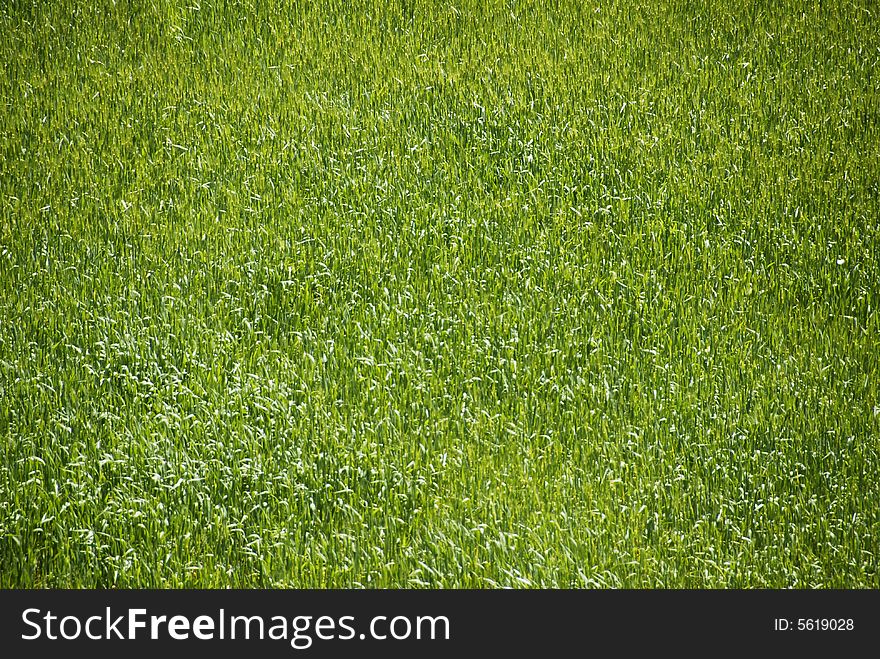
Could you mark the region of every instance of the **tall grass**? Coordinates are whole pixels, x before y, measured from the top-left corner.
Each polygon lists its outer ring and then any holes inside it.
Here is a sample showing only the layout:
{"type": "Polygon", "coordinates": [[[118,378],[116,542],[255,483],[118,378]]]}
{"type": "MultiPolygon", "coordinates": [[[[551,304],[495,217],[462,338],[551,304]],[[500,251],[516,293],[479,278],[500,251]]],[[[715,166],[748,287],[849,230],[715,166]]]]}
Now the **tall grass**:
{"type": "Polygon", "coordinates": [[[880,587],[880,227],[880,11],[872,0],[838,2],[606,1],[315,2],[191,0],[184,2],[6,0],[0,17],[0,587],[245,587],[880,587]]]}

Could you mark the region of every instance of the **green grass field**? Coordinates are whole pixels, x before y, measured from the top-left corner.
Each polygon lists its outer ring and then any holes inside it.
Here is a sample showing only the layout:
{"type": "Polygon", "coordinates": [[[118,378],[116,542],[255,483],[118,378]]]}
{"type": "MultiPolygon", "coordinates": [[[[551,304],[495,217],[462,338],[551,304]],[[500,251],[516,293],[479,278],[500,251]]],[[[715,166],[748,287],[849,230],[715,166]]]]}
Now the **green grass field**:
{"type": "Polygon", "coordinates": [[[0,17],[0,587],[880,587],[880,9],[873,0],[805,2],[648,1],[275,2],[219,0],[84,2],[6,0],[0,17]]]}

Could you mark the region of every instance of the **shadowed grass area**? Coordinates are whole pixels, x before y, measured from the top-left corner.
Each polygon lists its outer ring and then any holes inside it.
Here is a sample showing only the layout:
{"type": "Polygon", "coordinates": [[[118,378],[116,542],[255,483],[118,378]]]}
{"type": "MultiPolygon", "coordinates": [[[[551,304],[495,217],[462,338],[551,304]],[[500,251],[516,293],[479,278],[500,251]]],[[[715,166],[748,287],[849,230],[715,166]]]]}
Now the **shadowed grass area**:
{"type": "Polygon", "coordinates": [[[723,2],[259,2],[7,2],[0,14],[0,587],[880,587],[880,226],[880,12],[873,2],[755,2],[736,9],[723,2]]]}

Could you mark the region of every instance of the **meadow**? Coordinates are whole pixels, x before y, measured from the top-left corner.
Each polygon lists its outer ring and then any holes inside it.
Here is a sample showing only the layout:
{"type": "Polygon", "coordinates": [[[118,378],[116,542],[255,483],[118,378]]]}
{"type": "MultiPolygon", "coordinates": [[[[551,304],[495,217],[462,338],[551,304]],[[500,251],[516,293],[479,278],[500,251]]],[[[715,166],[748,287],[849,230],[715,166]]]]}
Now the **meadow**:
{"type": "Polygon", "coordinates": [[[880,588],[880,8],[873,0],[728,2],[720,0],[484,1],[6,0],[0,17],[0,587],[692,587],[880,588]]]}

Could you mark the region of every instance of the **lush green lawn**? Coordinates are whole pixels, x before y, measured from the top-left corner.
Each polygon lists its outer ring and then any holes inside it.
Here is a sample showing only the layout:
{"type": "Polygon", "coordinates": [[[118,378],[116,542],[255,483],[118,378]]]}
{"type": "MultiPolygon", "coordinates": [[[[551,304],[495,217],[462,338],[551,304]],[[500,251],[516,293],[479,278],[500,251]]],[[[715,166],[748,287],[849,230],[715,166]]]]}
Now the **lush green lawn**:
{"type": "Polygon", "coordinates": [[[165,1],[67,2],[6,0],[0,17],[0,586],[375,586],[880,587],[880,11],[875,2],[756,2],[742,11],[721,0],[660,2],[351,2],[165,1]]]}

